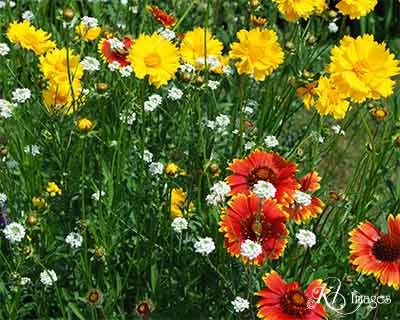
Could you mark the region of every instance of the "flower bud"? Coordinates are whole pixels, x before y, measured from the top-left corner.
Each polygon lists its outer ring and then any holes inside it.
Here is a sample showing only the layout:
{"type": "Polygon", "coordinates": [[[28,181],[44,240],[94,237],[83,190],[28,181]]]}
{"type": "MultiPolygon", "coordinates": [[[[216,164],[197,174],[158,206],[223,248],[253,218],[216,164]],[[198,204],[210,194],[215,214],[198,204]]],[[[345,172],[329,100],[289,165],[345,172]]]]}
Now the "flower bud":
{"type": "Polygon", "coordinates": [[[109,84],[107,83],[98,83],[97,82],[96,87],[98,93],[103,93],[107,91],[109,87],[109,84]]]}
{"type": "Polygon", "coordinates": [[[76,121],[76,126],[81,133],[86,133],[92,130],[95,125],[95,122],[90,120],[86,118],[81,118],[76,121]]]}
{"type": "Polygon", "coordinates": [[[63,17],[64,21],[69,22],[71,22],[73,19],[75,15],[74,11],[70,8],[64,8],[63,11],[63,17]]]}

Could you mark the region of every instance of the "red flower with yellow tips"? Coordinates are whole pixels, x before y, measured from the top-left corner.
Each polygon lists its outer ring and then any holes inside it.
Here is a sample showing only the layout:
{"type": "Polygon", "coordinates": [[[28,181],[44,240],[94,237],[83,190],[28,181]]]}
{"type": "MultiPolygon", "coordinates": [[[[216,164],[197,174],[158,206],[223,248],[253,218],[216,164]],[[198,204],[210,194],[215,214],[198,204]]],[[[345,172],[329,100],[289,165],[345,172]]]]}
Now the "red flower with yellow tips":
{"type": "MultiPolygon", "coordinates": [[[[241,245],[245,240],[249,239],[260,244],[262,248],[262,253],[250,262],[258,265],[262,264],[264,260],[279,258],[283,252],[287,241],[288,231],[284,223],[289,215],[281,209],[281,206],[272,200],[261,200],[253,194],[247,195],[239,194],[230,202],[225,215],[221,216],[220,226],[219,230],[225,234],[225,245],[230,253],[235,256],[240,256],[241,245]]],[[[242,256],[243,262],[248,262],[248,258],[242,256]]]]}
{"type": "Polygon", "coordinates": [[[176,21],[174,17],[158,7],[159,6],[151,6],[149,5],[145,8],[152,14],[156,21],[162,23],[165,28],[168,28],[175,25],[176,23],[176,21]]]}
{"type": "Polygon", "coordinates": [[[227,182],[230,186],[232,195],[239,193],[249,194],[256,183],[261,180],[269,182],[276,188],[276,198],[279,203],[287,206],[294,201],[294,197],[295,191],[299,189],[299,185],[294,175],[297,168],[296,164],[286,160],[278,154],[274,152],[268,152],[257,150],[255,150],[244,159],[235,159],[232,164],[229,165],[228,169],[234,173],[226,178],[227,182]]]}
{"type": "Polygon", "coordinates": [[[98,46],[98,50],[102,57],[104,61],[109,62],[107,63],[118,62],[121,68],[129,65],[131,63],[127,59],[128,51],[131,47],[134,41],[129,36],[125,36],[121,42],[117,39],[111,36],[106,39],[101,40],[98,46]],[[112,43],[113,39],[120,43],[120,48],[113,48],[112,43]]]}
{"type": "Polygon", "coordinates": [[[289,209],[290,216],[298,225],[302,222],[306,221],[313,217],[314,218],[321,212],[325,205],[319,198],[310,195],[305,192],[312,192],[316,191],[320,189],[320,182],[321,178],[316,171],[312,171],[306,175],[299,180],[301,186],[300,189],[295,191],[294,202],[289,209]]]}
{"type": "Polygon", "coordinates": [[[309,284],[305,291],[302,290],[298,282],[286,283],[277,272],[273,271],[264,275],[263,280],[266,287],[255,294],[262,298],[257,305],[259,310],[257,316],[262,319],[275,320],[314,320],[327,319],[327,314],[323,306],[316,301],[324,290],[327,294],[328,290],[322,280],[315,280],[309,284]]]}
{"type": "Polygon", "coordinates": [[[371,223],[367,221],[362,223],[350,232],[350,262],[355,269],[365,275],[373,274],[381,284],[390,286],[396,289],[400,289],[400,213],[396,217],[389,215],[387,219],[388,233],[384,233],[371,223]]]}

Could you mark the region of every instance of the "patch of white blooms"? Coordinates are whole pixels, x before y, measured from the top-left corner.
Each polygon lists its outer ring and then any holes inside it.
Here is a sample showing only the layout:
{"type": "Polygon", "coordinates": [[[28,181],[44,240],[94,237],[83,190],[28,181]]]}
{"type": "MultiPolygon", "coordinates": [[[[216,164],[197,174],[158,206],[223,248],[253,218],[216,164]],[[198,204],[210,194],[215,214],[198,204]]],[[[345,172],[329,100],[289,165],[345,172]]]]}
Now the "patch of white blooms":
{"type": "Polygon", "coordinates": [[[306,206],[310,205],[312,201],[312,197],[308,194],[297,190],[296,191],[294,196],[296,204],[300,206],[306,206]]]}
{"type": "Polygon", "coordinates": [[[27,10],[28,11],[23,12],[22,17],[22,19],[30,21],[32,21],[32,20],[34,17],[33,13],[31,11],[27,10]]]}
{"type": "Polygon", "coordinates": [[[304,229],[300,229],[296,234],[296,238],[298,239],[298,243],[306,248],[310,248],[314,246],[316,243],[316,235],[311,231],[304,229]]]}
{"type": "MultiPolygon", "coordinates": [[[[13,1],[8,1],[8,4],[10,8],[11,8],[15,7],[16,3],[13,1]]],[[[6,1],[0,1],[0,8],[5,8],[7,3],[6,1]]]]}
{"type": "Polygon", "coordinates": [[[345,131],[343,130],[342,130],[341,126],[336,124],[337,125],[333,125],[331,128],[334,133],[338,135],[345,135],[345,131]]]}
{"type": "Polygon", "coordinates": [[[120,120],[124,123],[130,127],[131,126],[132,126],[136,119],[136,114],[133,110],[129,110],[124,113],[120,113],[120,120]]]}
{"type": "Polygon", "coordinates": [[[19,242],[21,242],[24,237],[26,232],[24,227],[20,224],[15,222],[8,224],[3,230],[6,239],[12,243],[19,242]]]}
{"type": "Polygon", "coordinates": [[[143,159],[146,163],[151,163],[153,159],[153,154],[148,150],[144,150],[143,159]]]}
{"type": "Polygon", "coordinates": [[[81,20],[81,22],[85,25],[90,28],[94,28],[98,26],[98,21],[97,19],[92,17],[84,16],[81,20]]]}
{"type": "Polygon", "coordinates": [[[209,80],[208,81],[207,85],[211,90],[215,90],[219,87],[220,83],[219,81],[209,80]]]}
{"type": "Polygon", "coordinates": [[[31,92],[29,89],[23,88],[16,88],[12,93],[12,100],[15,102],[19,103],[23,103],[31,97],[31,92]]]}
{"type": "Polygon", "coordinates": [[[97,191],[95,192],[91,195],[91,198],[95,201],[99,201],[101,197],[102,198],[107,194],[103,191],[97,191]]]}
{"type": "Polygon", "coordinates": [[[35,145],[28,145],[24,147],[24,152],[27,154],[31,154],[32,156],[36,156],[41,154],[39,146],[35,145]]]}
{"type": "Polygon", "coordinates": [[[116,38],[111,38],[106,41],[109,43],[110,47],[113,51],[117,50],[121,50],[124,49],[124,43],[118,39],[116,38]]]}
{"type": "Polygon", "coordinates": [[[256,146],[256,143],[252,141],[248,141],[250,142],[246,142],[244,146],[245,151],[248,151],[252,149],[256,146]]]}
{"type": "Polygon", "coordinates": [[[228,116],[223,114],[219,114],[214,121],[212,120],[207,121],[206,126],[217,133],[222,135],[226,135],[227,133],[227,128],[230,123],[230,120],[228,116]]]}
{"type": "Polygon", "coordinates": [[[7,200],[7,195],[4,193],[0,193],[0,204],[5,203],[7,200]]]}
{"type": "Polygon", "coordinates": [[[100,62],[95,58],[91,57],[87,56],[89,57],[85,57],[81,62],[83,69],[91,73],[100,69],[100,62]]]}
{"type": "Polygon", "coordinates": [[[179,68],[181,72],[185,72],[192,73],[196,71],[196,69],[193,65],[189,64],[181,64],[179,68]]]}
{"type": "Polygon", "coordinates": [[[169,29],[165,28],[160,28],[157,32],[165,39],[169,41],[173,40],[176,36],[175,32],[169,29]]]}
{"type": "Polygon", "coordinates": [[[149,171],[152,176],[157,176],[162,174],[164,170],[164,164],[160,162],[153,162],[149,164],[149,171]]]}
{"type": "Polygon", "coordinates": [[[45,270],[40,273],[40,280],[44,286],[52,286],[58,279],[56,274],[54,270],[45,270]]]}
{"type": "Polygon", "coordinates": [[[171,87],[173,88],[168,89],[168,92],[167,97],[172,100],[179,100],[181,99],[183,95],[183,91],[175,87],[171,87]]]}
{"type": "Polygon", "coordinates": [[[244,310],[249,309],[250,305],[248,300],[240,297],[236,297],[231,303],[233,305],[234,311],[238,313],[241,312],[246,311],[244,310]]]}
{"type": "Polygon", "coordinates": [[[120,68],[120,63],[118,61],[114,61],[108,64],[108,66],[109,70],[114,71],[119,70],[120,68]]]}
{"type": "Polygon", "coordinates": [[[256,258],[262,253],[262,249],[261,245],[249,239],[246,239],[241,245],[241,252],[242,256],[249,258],[251,260],[255,259],[256,258]]]}
{"type": "Polygon", "coordinates": [[[264,142],[267,148],[273,148],[279,145],[279,142],[275,136],[271,135],[269,136],[267,136],[264,140],[264,142]]]}
{"type": "Polygon", "coordinates": [[[205,256],[208,255],[215,250],[215,244],[212,238],[208,237],[204,237],[206,238],[201,238],[197,241],[194,244],[195,252],[205,256]]]}
{"type": "Polygon", "coordinates": [[[133,71],[132,67],[130,66],[126,66],[120,69],[120,73],[122,77],[130,77],[133,71]]]}
{"type": "Polygon", "coordinates": [[[272,183],[266,181],[260,180],[254,185],[253,189],[253,193],[258,197],[262,199],[270,199],[275,197],[277,191],[273,184],[270,184],[272,183]]]}
{"type": "Polygon", "coordinates": [[[152,95],[148,97],[147,101],[144,102],[144,111],[147,112],[151,112],[161,105],[162,101],[162,97],[160,95],[156,94],[152,94],[152,95]]]}
{"type": "Polygon", "coordinates": [[[31,283],[31,279],[28,277],[21,277],[20,281],[20,285],[23,286],[27,285],[31,283]]]}
{"type": "Polygon", "coordinates": [[[80,248],[82,244],[83,240],[82,236],[78,233],[75,232],[71,232],[70,235],[69,233],[65,239],[65,242],[71,246],[73,248],[80,248]]]}
{"type": "Polygon", "coordinates": [[[16,105],[6,100],[2,99],[0,99],[0,117],[5,118],[9,118],[12,116],[12,112],[16,105]]]}
{"type": "Polygon", "coordinates": [[[215,183],[214,184],[211,188],[211,193],[206,197],[206,201],[209,205],[213,205],[215,206],[222,202],[224,202],[226,198],[231,190],[230,186],[225,182],[224,181],[220,181],[215,183]]]}
{"type": "Polygon", "coordinates": [[[8,45],[5,43],[0,43],[0,56],[5,56],[9,53],[10,49],[8,45]]]}
{"type": "Polygon", "coordinates": [[[328,29],[330,33],[336,33],[339,29],[335,22],[330,22],[328,26],[328,29]]]}
{"type": "Polygon", "coordinates": [[[180,233],[188,228],[188,223],[186,219],[182,217],[176,217],[171,224],[172,227],[175,232],[180,233]]]}

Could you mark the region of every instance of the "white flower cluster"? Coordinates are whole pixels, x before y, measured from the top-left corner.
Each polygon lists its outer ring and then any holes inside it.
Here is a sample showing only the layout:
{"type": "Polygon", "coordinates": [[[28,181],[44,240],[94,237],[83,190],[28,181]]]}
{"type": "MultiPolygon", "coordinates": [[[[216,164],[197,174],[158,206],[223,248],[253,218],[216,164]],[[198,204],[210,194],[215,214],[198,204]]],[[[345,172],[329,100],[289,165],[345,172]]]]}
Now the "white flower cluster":
{"type": "Polygon", "coordinates": [[[9,7],[11,8],[15,7],[16,3],[15,1],[0,1],[0,8],[5,8],[7,3],[8,3],[9,7]]]}
{"type": "Polygon", "coordinates": [[[151,162],[149,165],[149,171],[152,176],[157,176],[162,175],[162,174],[164,170],[164,164],[160,162],[151,162]]]}
{"type": "Polygon", "coordinates": [[[279,142],[275,136],[271,135],[269,136],[267,136],[264,140],[264,142],[267,148],[273,148],[279,145],[279,142]]]}
{"type": "Polygon", "coordinates": [[[89,71],[87,72],[91,73],[100,69],[100,62],[95,58],[87,56],[81,62],[82,65],[84,70],[89,71]]]}
{"type": "Polygon", "coordinates": [[[96,18],[92,17],[84,16],[81,20],[82,23],[89,28],[94,28],[98,26],[98,20],[96,18]]]}
{"type": "Polygon", "coordinates": [[[124,67],[119,70],[122,77],[126,77],[124,78],[130,77],[133,71],[132,67],[128,65],[124,67]]]}
{"type": "Polygon", "coordinates": [[[31,92],[29,89],[23,88],[16,88],[12,93],[12,100],[15,102],[19,103],[23,103],[31,97],[31,92]]]}
{"type": "Polygon", "coordinates": [[[276,189],[272,183],[266,181],[260,180],[254,185],[253,190],[254,194],[258,197],[262,199],[270,199],[274,198],[277,190],[276,189]]]}
{"type": "Polygon", "coordinates": [[[148,150],[144,150],[143,159],[146,163],[152,163],[153,159],[153,154],[148,150]]]}
{"type": "Polygon", "coordinates": [[[202,255],[208,255],[213,251],[215,250],[215,245],[213,239],[209,237],[204,237],[206,238],[201,238],[197,241],[194,244],[195,252],[199,253],[202,255]]]}
{"type": "Polygon", "coordinates": [[[200,65],[205,65],[206,62],[207,64],[207,66],[212,69],[213,68],[217,68],[221,66],[221,61],[220,63],[219,59],[212,55],[208,56],[207,56],[206,60],[205,57],[200,57],[196,59],[196,63],[200,65]]]}
{"type": "Polygon", "coordinates": [[[27,285],[31,283],[31,279],[28,277],[21,277],[20,281],[20,285],[23,286],[27,285]]]}
{"type": "Polygon", "coordinates": [[[152,95],[148,97],[147,101],[144,102],[144,111],[146,112],[150,112],[154,111],[157,107],[161,105],[162,101],[162,97],[160,95],[156,94],[152,94],[152,95]]]}
{"type": "Polygon", "coordinates": [[[328,29],[330,33],[336,33],[339,29],[339,28],[336,24],[335,22],[330,22],[328,26],[328,29]]]}
{"type": "Polygon", "coordinates": [[[193,65],[189,64],[183,64],[179,66],[180,71],[183,72],[192,73],[196,71],[196,69],[193,65]]]}
{"type": "Polygon", "coordinates": [[[46,286],[46,287],[51,286],[58,280],[57,276],[54,270],[45,270],[40,273],[40,280],[42,283],[42,284],[46,286]]]}
{"type": "Polygon", "coordinates": [[[212,90],[216,90],[219,87],[220,83],[219,81],[212,80],[208,80],[207,86],[212,90]]]}
{"type": "Polygon", "coordinates": [[[8,45],[5,43],[0,43],[0,56],[5,56],[9,53],[10,49],[8,45]]]}
{"type": "Polygon", "coordinates": [[[111,50],[115,51],[116,50],[121,50],[125,47],[123,42],[116,38],[111,38],[106,41],[109,43],[111,50]]]}
{"type": "Polygon", "coordinates": [[[206,198],[206,202],[210,205],[216,206],[217,205],[222,202],[224,202],[226,198],[231,190],[230,186],[225,182],[223,181],[219,181],[214,184],[211,188],[211,192],[206,198]]]}
{"type": "Polygon", "coordinates": [[[297,205],[303,207],[303,206],[307,206],[311,204],[312,200],[312,198],[309,194],[296,190],[295,193],[294,198],[297,205]]]}
{"type": "Polygon", "coordinates": [[[316,235],[311,231],[303,229],[300,229],[296,235],[297,240],[298,238],[298,243],[306,248],[310,248],[314,246],[316,243],[316,235]]]}
{"type": "Polygon", "coordinates": [[[68,234],[66,238],[65,237],[65,242],[71,246],[71,248],[80,248],[82,244],[83,240],[82,236],[78,233],[74,232],[70,232],[72,233],[68,234]]]}
{"type": "Polygon", "coordinates": [[[4,234],[6,239],[12,243],[19,242],[21,242],[24,237],[26,232],[24,227],[20,224],[15,222],[12,222],[5,227],[3,231],[4,234]]]}
{"type": "Polygon", "coordinates": [[[246,311],[244,310],[249,309],[250,305],[248,300],[240,297],[236,297],[231,303],[233,305],[234,311],[238,313],[241,312],[246,311]]]}
{"type": "Polygon", "coordinates": [[[2,99],[0,99],[0,117],[5,118],[10,118],[12,115],[13,110],[16,106],[17,105],[9,102],[9,101],[2,99]]]}
{"type": "Polygon", "coordinates": [[[136,114],[133,110],[129,110],[124,113],[121,112],[119,117],[121,121],[127,125],[128,127],[132,126],[136,119],[136,114]]]}
{"type": "Polygon", "coordinates": [[[320,134],[315,131],[312,131],[310,134],[311,139],[316,142],[323,143],[324,143],[324,139],[320,134]]]}
{"type": "Polygon", "coordinates": [[[34,17],[34,15],[31,11],[27,10],[28,11],[24,11],[22,15],[22,19],[25,20],[32,21],[34,17]]]}
{"type": "Polygon", "coordinates": [[[259,244],[249,239],[246,239],[241,245],[241,252],[242,256],[249,258],[251,260],[252,260],[258,257],[262,252],[262,246],[259,244]]]}
{"type": "Polygon", "coordinates": [[[188,228],[188,223],[186,219],[182,217],[176,217],[173,221],[171,225],[174,231],[178,233],[180,233],[188,228]]]}
{"type": "Polygon", "coordinates": [[[172,100],[176,101],[181,99],[183,95],[183,91],[175,87],[171,87],[173,88],[168,89],[168,92],[167,97],[172,100]]]}
{"type": "Polygon", "coordinates": [[[333,125],[331,128],[333,132],[337,135],[345,135],[345,132],[346,131],[342,130],[341,126],[336,124],[337,125],[333,125]]]}
{"type": "Polygon", "coordinates": [[[223,114],[221,114],[217,116],[215,120],[211,120],[207,121],[206,126],[212,130],[214,130],[217,134],[226,135],[227,133],[227,127],[229,126],[230,122],[230,120],[228,116],[223,114]]]}
{"type": "Polygon", "coordinates": [[[4,193],[0,193],[0,204],[4,204],[7,200],[7,195],[4,193]]]}
{"type": "Polygon", "coordinates": [[[95,201],[99,201],[101,197],[102,198],[107,194],[103,191],[97,191],[95,192],[91,195],[91,198],[95,201]]]}
{"type": "Polygon", "coordinates": [[[41,154],[39,146],[35,145],[28,145],[24,147],[24,152],[27,154],[31,154],[32,156],[36,156],[41,154]]]}
{"type": "Polygon", "coordinates": [[[111,71],[115,71],[120,69],[120,63],[118,61],[114,61],[108,64],[108,66],[109,70],[111,71]]]}
{"type": "Polygon", "coordinates": [[[244,147],[245,151],[248,151],[252,149],[256,146],[256,143],[252,141],[249,141],[245,143],[244,147]]]}

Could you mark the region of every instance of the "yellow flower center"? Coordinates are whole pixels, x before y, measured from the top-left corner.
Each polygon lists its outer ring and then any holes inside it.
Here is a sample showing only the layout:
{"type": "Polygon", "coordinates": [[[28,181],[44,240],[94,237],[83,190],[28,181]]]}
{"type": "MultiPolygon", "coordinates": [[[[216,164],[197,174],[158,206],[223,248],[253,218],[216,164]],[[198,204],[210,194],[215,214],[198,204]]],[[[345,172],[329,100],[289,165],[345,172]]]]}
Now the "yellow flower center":
{"type": "Polygon", "coordinates": [[[353,71],[356,73],[357,77],[361,78],[368,72],[368,68],[365,66],[363,62],[357,62],[353,67],[353,71]]]}
{"type": "Polygon", "coordinates": [[[144,58],[144,62],[147,67],[149,67],[153,68],[159,66],[161,62],[161,58],[160,58],[159,54],[155,53],[152,53],[150,54],[144,58]]]}

